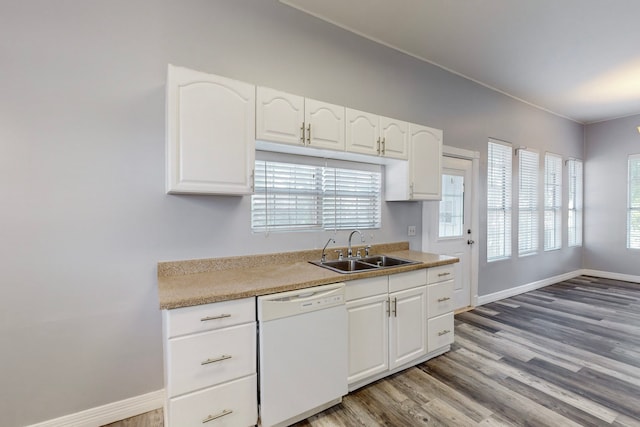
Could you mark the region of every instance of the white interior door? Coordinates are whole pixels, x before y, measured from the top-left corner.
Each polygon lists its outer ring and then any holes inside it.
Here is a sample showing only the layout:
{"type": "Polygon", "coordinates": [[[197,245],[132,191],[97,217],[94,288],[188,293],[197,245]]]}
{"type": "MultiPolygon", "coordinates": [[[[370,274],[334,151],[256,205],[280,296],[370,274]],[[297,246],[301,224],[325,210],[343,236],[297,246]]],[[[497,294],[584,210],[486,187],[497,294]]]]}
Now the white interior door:
{"type": "Polygon", "coordinates": [[[442,179],[442,200],[438,202],[425,202],[423,209],[423,249],[431,252],[458,257],[461,261],[455,265],[454,306],[456,310],[470,306],[472,302],[472,246],[474,242],[473,237],[476,230],[472,230],[473,170],[473,164],[471,160],[448,157],[444,156],[443,160],[442,179]]]}

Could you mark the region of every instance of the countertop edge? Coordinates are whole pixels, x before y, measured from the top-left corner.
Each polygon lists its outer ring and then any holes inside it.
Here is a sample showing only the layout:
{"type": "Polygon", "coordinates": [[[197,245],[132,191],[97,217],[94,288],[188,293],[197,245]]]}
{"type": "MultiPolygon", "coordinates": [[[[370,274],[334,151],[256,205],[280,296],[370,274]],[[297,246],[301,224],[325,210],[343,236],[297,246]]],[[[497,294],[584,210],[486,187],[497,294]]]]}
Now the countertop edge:
{"type": "MultiPolygon", "coordinates": [[[[455,257],[405,250],[394,252],[389,252],[385,255],[388,255],[420,262],[421,263],[394,267],[377,270],[345,274],[330,271],[317,266],[312,267],[323,270],[311,271],[318,273],[318,277],[311,277],[307,280],[301,280],[287,281],[283,275],[283,285],[272,285],[250,289],[243,288],[239,284],[238,289],[228,290],[216,289],[216,273],[220,274],[220,271],[195,273],[176,277],[158,277],[158,286],[160,310],[168,310],[188,307],[224,301],[253,297],[280,292],[302,289],[326,284],[351,281],[366,278],[387,275],[457,263],[459,259],[455,257]],[[204,284],[189,289],[184,285],[172,283],[172,279],[177,279],[183,282],[199,282],[204,284]],[[418,258],[437,257],[437,259],[426,262],[418,258]],[[182,297],[180,290],[183,286],[184,290],[182,297]]],[[[283,264],[278,266],[303,270],[303,264],[299,263],[283,264]]],[[[225,270],[227,274],[246,274],[251,271],[246,269],[225,270]]],[[[256,266],[255,274],[259,275],[261,266],[256,266]]]]}

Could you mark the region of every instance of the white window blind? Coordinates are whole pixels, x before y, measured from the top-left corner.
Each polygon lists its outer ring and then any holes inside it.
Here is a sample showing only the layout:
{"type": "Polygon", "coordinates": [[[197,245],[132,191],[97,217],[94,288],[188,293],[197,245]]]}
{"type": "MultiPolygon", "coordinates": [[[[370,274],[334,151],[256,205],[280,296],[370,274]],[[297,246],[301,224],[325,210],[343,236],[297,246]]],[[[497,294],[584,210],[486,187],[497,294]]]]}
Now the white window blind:
{"type": "Polygon", "coordinates": [[[512,146],[496,142],[489,141],[488,146],[488,168],[487,191],[487,261],[493,261],[511,257],[511,239],[512,193],[511,189],[512,181],[512,146]]]}
{"type": "Polygon", "coordinates": [[[544,251],[559,249],[561,248],[561,219],[562,197],[562,157],[548,152],[545,156],[545,173],[544,196],[544,251]]]}
{"type": "Polygon", "coordinates": [[[325,229],[360,229],[380,228],[381,219],[381,172],[375,172],[338,168],[323,168],[323,225],[325,229]]]}
{"type": "MultiPolygon", "coordinates": [[[[379,228],[381,223],[381,174],[380,167],[353,169],[315,164],[305,164],[263,160],[255,160],[255,187],[252,203],[252,231],[282,231],[369,228],[379,228]]],[[[318,162],[315,158],[309,163],[318,162]]]]}
{"type": "Polygon", "coordinates": [[[640,249],[640,154],[629,156],[628,165],[628,210],[627,243],[627,247],[631,249],[640,249]]]}
{"type": "Polygon", "coordinates": [[[519,191],[518,196],[519,202],[518,225],[518,252],[520,256],[535,254],[538,249],[538,226],[539,220],[538,197],[538,186],[539,156],[537,152],[521,149],[517,151],[519,163],[519,191]]]}
{"type": "Polygon", "coordinates": [[[582,226],[583,204],[583,165],[582,161],[575,159],[571,159],[567,161],[568,169],[568,216],[567,220],[568,234],[568,246],[582,246],[582,226]]]}

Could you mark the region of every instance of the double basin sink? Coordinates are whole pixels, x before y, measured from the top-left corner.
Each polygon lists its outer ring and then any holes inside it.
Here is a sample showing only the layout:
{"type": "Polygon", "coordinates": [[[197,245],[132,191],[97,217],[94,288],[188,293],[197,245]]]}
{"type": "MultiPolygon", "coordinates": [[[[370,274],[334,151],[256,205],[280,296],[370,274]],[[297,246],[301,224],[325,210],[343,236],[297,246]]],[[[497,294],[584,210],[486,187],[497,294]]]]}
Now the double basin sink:
{"type": "Polygon", "coordinates": [[[414,261],[382,255],[374,256],[354,259],[327,261],[323,262],[319,261],[310,261],[312,264],[332,270],[339,273],[354,273],[385,268],[402,266],[404,265],[419,264],[419,261],[414,261]]]}

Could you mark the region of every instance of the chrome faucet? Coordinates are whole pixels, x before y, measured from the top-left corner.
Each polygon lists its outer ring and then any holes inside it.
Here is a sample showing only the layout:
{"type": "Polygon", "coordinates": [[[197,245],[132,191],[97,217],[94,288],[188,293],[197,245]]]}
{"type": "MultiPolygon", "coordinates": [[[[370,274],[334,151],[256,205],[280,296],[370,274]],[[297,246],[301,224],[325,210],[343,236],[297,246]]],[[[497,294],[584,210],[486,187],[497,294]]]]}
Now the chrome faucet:
{"type": "Polygon", "coordinates": [[[356,229],[351,232],[349,236],[348,243],[348,250],[347,254],[348,258],[351,258],[353,253],[352,249],[352,245],[351,241],[354,234],[357,233],[360,235],[361,241],[363,244],[365,241],[363,234],[360,231],[356,229]]]}
{"type": "Polygon", "coordinates": [[[335,243],[335,239],[331,238],[329,238],[322,250],[321,261],[323,264],[326,260],[326,252],[325,254],[326,249],[330,242],[331,243],[335,243]]]}

